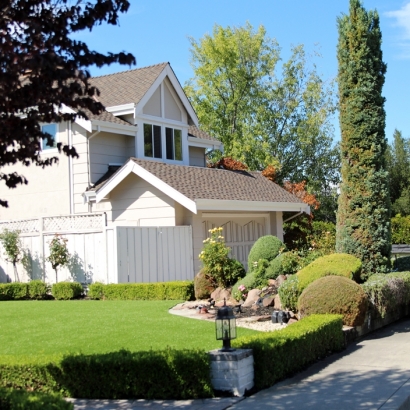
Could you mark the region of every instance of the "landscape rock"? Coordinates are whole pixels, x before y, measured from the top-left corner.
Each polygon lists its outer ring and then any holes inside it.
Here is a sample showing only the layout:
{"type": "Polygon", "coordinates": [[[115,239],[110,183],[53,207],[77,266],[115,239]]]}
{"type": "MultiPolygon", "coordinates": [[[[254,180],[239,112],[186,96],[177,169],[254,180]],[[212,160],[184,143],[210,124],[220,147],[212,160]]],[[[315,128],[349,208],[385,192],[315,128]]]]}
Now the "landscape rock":
{"type": "Polygon", "coordinates": [[[273,296],[268,296],[270,297],[265,297],[262,302],[263,306],[265,307],[274,306],[275,301],[275,297],[273,296]]]}
{"type": "Polygon", "coordinates": [[[269,279],[268,281],[268,285],[271,286],[278,287],[277,282],[275,279],[269,279]]]}
{"type": "Polygon", "coordinates": [[[222,303],[225,298],[227,302],[231,299],[231,288],[222,288],[218,287],[218,288],[214,290],[211,294],[211,298],[217,302],[222,301],[222,303]]]}
{"type": "Polygon", "coordinates": [[[253,305],[259,298],[260,293],[261,295],[261,290],[257,289],[253,289],[248,292],[248,295],[245,302],[243,304],[244,307],[248,307],[253,305]]]}
{"type": "Polygon", "coordinates": [[[275,310],[282,310],[282,304],[281,306],[280,296],[277,294],[274,298],[274,306],[275,310]]]}
{"type": "Polygon", "coordinates": [[[298,322],[299,321],[295,318],[290,318],[288,322],[288,324],[290,324],[298,322]]]}
{"type": "Polygon", "coordinates": [[[287,280],[287,277],[284,275],[279,275],[276,280],[277,284],[277,287],[279,287],[283,282],[287,280]]]}

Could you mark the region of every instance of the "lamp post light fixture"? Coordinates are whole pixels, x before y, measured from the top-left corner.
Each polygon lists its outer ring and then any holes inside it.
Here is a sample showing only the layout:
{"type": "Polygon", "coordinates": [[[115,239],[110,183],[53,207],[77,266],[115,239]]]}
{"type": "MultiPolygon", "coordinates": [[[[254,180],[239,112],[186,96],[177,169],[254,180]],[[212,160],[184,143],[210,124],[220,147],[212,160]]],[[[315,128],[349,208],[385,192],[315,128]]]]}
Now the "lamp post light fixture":
{"type": "Polygon", "coordinates": [[[233,313],[233,310],[228,306],[226,306],[226,299],[224,299],[224,306],[219,309],[215,320],[216,330],[216,340],[223,340],[223,346],[220,351],[227,352],[236,350],[231,347],[231,340],[236,338],[236,319],[233,313]]]}

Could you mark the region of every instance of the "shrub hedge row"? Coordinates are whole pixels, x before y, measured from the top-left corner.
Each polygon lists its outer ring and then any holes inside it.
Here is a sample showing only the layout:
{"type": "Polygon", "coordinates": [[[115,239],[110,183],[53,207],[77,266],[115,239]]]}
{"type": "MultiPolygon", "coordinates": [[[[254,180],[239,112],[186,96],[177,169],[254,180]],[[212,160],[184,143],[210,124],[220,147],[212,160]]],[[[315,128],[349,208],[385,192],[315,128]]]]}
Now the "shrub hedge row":
{"type": "Polygon", "coordinates": [[[180,350],[168,349],[163,351],[153,351],[131,352],[125,350],[104,354],[85,355],[81,354],[66,356],[61,360],[48,363],[6,364],[0,364],[0,386],[15,389],[35,390],[36,392],[49,393],[57,392],[69,397],[96,399],[125,399],[130,398],[153,399],[183,399],[212,397],[213,393],[210,378],[209,357],[207,352],[199,350],[180,350]]]}
{"type": "Polygon", "coordinates": [[[115,284],[109,284],[95,283],[90,285],[87,295],[92,299],[121,300],[190,300],[194,299],[194,281],[175,281],[173,282],[143,283],[115,284]]]}
{"type": "Polygon", "coordinates": [[[330,351],[338,351],[344,347],[344,339],[342,331],[342,315],[312,315],[279,331],[271,332],[240,338],[233,341],[232,345],[237,348],[253,348],[255,386],[256,390],[264,389],[302,369],[314,362],[319,358],[328,355],[330,351]]]}
{"type": "Polygon", "coordinates": [[[5,410],[23,410],[21,409],[30,410],[71,410],[74,408],[72,404],[65,401],[59,396],[52,394],[44,394],[31,392],[27,392],[23,390],[17,390],[0,388],[0,409],[5,410]]]}
{"type": "Polygon", "coordinates": [[[49,286],[40,280],[34,280],[27,283],[22,283],[16,282],[12,283],[0,284],[0,300],[12,300],[35,299],[40,300],[46,298],[49,290],[49,286]]]}
{"type": "Polygon", "coordinates": [[[51,292],[55,299],[60,300],[69,300],[77,298],[81,296],[83,292],[83,288],[81,284],[77,282],[60,282],[52,285],[51,292]]]}
{"type": "Polygon", "coordinates": [[[376,274],[371,276],[368,281],[361,285],[367,296],[372,308],[376,312],[383,318],[388,313],[395,313],[397,309],[410,303],[410,272],[396,272],[388,274],[376,274]]]}

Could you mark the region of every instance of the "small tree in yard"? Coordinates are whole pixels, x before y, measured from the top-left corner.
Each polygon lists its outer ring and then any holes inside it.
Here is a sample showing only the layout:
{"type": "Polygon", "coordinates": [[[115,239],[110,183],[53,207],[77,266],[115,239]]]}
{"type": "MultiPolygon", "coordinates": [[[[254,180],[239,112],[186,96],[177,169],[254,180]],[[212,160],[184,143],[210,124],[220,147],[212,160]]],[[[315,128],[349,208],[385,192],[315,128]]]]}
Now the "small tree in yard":
{"type": "Polygon", "coordinates": [[[67,246],[68,240],[56,234],[53,239],[49,243],[50,254],[46,261],[51,263],[52,267],[55,271],[56,275],[56,284],[58,281],[58,275],[57,271],[59,267],[66,266],[68,263],[70,256],[67,246]]]}
{"type": "Polygon", "coordinates": [[[20,234],[20,231],[16,230],[17,231],[9,230],[6,227],[0,235],[0,241],[4,249],[4,252],[6,256],[6,260],[13,264],[14,273],[15,277],[15,281],[19,281],[19,279],[16,264],[22,259],[23,255],[22,245],[19,234],[20,234]]]}

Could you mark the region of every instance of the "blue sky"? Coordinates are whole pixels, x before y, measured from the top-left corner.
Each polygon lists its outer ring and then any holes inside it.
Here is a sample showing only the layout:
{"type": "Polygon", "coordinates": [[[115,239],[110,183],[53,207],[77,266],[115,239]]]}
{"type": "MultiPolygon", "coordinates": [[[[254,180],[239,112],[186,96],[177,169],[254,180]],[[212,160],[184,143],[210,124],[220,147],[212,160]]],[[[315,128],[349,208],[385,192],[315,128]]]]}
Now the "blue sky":
{"type": "MultiPolygon", "coordinates": [[[[282,49],[282,59],[288,58],[291,45],[304,44],[307,52],[312,54],[315,50],[320,52],[321,57],[313,59],[324,79],[333,79],[337,74],[336,46],[338,37],[336,19],[342,13],[348,13],[348,0],[185,0],[130,0],[131,6],[128,12],[120,16],[120,26],[112,27],[104,25],[75,37],[87,43],[91,48],[101,52],[115,52],[124,51],[131,52],[137,59],[137,68],[166,61],[170,62],[182,85],[193,75],[190,64],[189,37],[199,40],[205,33],[211,33],[215,23],[224,26],[242,26],[248,21],[255,27],[264,25],[269,36],[276,39],[282,49]]],[[[380,16],[383,41],[382,45],[384,60],[388,66],[383,94],[386,98],[386,135],[390,141],[395,128],[401,130],[405,138],[410,138],[410,69],[410,0],[364,0],[365,9],[377,9],[380,16]]],[[[90,73],[94,76],[125,70],[129,67],[111,65],[102,69],[92,68],[90,73]]],[[[334,138],[340,139],[337,125],[334,138]]]]}

